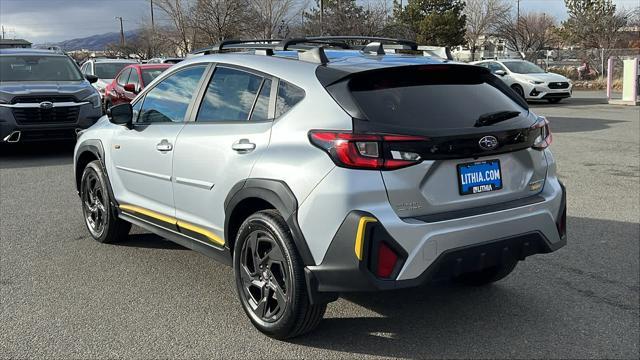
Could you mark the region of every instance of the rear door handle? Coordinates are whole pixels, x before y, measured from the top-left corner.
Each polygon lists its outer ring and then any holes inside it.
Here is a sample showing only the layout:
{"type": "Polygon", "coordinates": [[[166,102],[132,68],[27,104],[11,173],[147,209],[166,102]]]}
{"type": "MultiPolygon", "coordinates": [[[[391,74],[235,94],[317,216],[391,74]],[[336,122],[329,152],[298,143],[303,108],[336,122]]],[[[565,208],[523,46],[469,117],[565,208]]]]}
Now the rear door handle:
{"type": "Polygon", "coordinates": [[[248,139],[240,139],[240,140],[232,144],[232,149],[238,152],[243,153],[249,152],[254,150],[256,148],[256,144],[255,143],[251,143],[248,139]]]}
{"type": "Polygon", "coordinates": [[[156,149],[159,151],[163,152],[167,151],[171,151],[173,147],[172,148],[172,144],[167,141],[169,140],[163,139],[161,142],[156,145],[156,149]]]}

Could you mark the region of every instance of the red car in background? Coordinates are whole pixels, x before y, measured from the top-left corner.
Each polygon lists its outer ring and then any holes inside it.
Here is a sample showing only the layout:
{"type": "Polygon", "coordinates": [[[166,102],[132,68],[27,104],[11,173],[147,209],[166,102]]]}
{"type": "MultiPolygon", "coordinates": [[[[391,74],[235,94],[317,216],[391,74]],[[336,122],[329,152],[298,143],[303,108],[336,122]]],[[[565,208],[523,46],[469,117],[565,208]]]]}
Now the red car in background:
{"type": "Polygon", "coordinates": [[[142,89],[165,70],[174,64],[133,64],[122,69],[111,83],[107,85],[105,89],[104,104],[105,110],[112,106],[124,103],[128,103],[133,100],[142,89]]]}

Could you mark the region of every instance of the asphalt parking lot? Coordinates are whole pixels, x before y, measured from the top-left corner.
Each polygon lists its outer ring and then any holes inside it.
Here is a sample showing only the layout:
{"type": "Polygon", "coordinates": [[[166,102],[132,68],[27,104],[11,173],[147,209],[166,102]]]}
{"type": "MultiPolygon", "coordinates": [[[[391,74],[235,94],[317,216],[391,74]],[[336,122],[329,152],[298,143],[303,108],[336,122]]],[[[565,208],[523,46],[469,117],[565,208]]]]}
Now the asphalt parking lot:
{"type": "Polygon", "coordinates": [[[554,135],[553,149],[559,164],[559,173],[568,190],[568,246],[552,254],[534,256],[521,263],[511,276],[492,286],[471,289],[450,284],[436,284],[416,289],[373,294],[348,295],[329,305],[324,321],[314,333],[286,342],[269,339],[254,329],[243,312],[236,295],[231,269],[189,250],[137,229],[129,242],[108,246],[93,241],[84,226],[72,174],[72,144],[50,144],[0,149],[0,357],[100,358],[214,357],[237,358],[349,358],[362,357],[515,358],[639,358],[640,108],[605,105],[601,93],[576,92],[574,98],[558,105],[532,104],[534,111],[550,118],[554,135]]]}

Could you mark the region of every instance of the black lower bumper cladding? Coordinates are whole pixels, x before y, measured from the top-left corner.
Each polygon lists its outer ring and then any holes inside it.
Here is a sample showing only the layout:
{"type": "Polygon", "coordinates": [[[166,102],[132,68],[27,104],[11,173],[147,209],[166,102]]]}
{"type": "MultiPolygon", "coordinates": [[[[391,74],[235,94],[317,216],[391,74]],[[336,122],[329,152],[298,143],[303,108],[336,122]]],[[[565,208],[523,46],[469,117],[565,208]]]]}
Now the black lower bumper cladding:
{"type": "MultiPolygon", "coordinates": [[[[339,292],[374,291],[396,289],[418,286],[436,280],[451,278],[465,273],[479,271],[505,263],[524,260],[528,256],[543,253],[550,253],[566,245],[566,234],[562,226],[558,226],[560,241],[552,243],[540,232],[535,231],[444,251],[419,277],[408,280],[395,280],[407,257],[407,253],[387,232],[379,222],[368,223],[365,233],[364,259],[360,262],[354,254],[354,247],[359,218],[372,215],[359,211],[354,211],[347,216],[334,237],[323,261],[320,265],[305,267],[305,273],[310,296],[315,303],[334,299],[339,292]],[[376,246],[383,241],[398,253],[400,259],[390,279],[381,279],[375,276],[375,260],[376,246]]],[[[566,204],[564,186],[559,216],[566,216],[566,204]]],[[[563,221],[559,218],[559,224],[563,221]]]]}

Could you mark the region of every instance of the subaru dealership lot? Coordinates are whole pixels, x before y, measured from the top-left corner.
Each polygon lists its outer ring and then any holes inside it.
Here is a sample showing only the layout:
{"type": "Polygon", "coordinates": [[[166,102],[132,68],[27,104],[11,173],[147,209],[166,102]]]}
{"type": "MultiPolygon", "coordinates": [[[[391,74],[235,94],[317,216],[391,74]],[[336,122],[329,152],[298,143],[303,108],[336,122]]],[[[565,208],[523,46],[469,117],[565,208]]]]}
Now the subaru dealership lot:
{"type": "Polygon", "coordinates": [[[559,176],[568,188],[568,245],[553,254],[529,257],[506,279],[486,288],[470,288],[444,283],[408,290],[347,296],[329,305],[325,320],[315,332],[286,343],[269,339],[253,328],[238,305],[232,269],[137,228],[129,241],[109,246],[92,241],[83,223],[72,171],[72,144],[0,147],[0,324],[0,357],[199,357],[348,358],[364,356],[379,357],[638,357],[639,230],[640,114],[638,108],[606,105],[601,93],[574,92],[574,97],[559,105],[531,104],[535,112],[549,117],[554,137],[552,148],[558,162],[559,176]]]}

